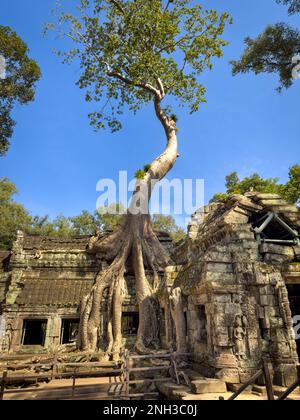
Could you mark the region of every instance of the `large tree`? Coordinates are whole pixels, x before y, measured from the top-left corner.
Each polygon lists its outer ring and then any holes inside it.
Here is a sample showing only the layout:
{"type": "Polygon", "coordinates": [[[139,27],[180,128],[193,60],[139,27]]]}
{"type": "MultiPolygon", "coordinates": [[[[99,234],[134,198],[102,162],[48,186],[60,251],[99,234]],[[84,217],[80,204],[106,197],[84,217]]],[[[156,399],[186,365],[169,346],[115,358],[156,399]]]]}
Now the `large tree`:
{"type": "MultiPolygon", "coordinates": [[[[256,74],[267,73],[274,73],[279,75],[280,83],[278,90],[291,87],[294,81],[293,70],[297,63],[296,58],[300,53],[300,31],[283,22],[270,25],[255,39],[248,37],[245,40],[246,47],[239,61],[232,61],[233,70],[233,74],[253,72],[256,74]]],[[[289,6],[289,14],[300,13],[300,0],[275,0],[279,3],[282,3],[289,6]]]]}
{"type": "Polygon", "coordinates": [[[0,156],[5,154],[9,148],[10,140],[13,134],[13,130],[15,123],[11,115],[16,104],[24,105],[34,100],[36,83],[39,79],[41,75],[40,69],[36,61],[29,58],[29,51],[27,46],[23,41],[11,28],[0,25],[0,53],[2,72],[0,79],[0,156]]]}
{"type": "Polygon", "coordinates": [[[18,230],[26,230],[30,229],[31,224],[32,220],[30,215],[24,207],[14,201],[14,195],[18,193],[15,185],[6,178],[1,178],[0,181],[0,250],[10,250],[15,239],[18,230]]]}
{"type": "MultiPolygon", "coordinates": [[[[142,170],[138,171],[136,185],[131,204],[119,227],[111,234],[94,236],[89,245],[89,252],[96,253],[111,262],[108,268],[100,272],[89,295],[82,301],[80,331],[81,349],[96,350],[100,320],[100,310],[105,290],[108,290],[108,320],[107,335],[108,339],[107,354],[113,353],[118,358],[122,340],[121,326],[122,306],[122,291],[127,262],[130,257],[135,277],[135,287],[140,316],[136,347],[137,351],[144,352],[159,345],[159,327],[156,296],[159,274],[169,262],[169,257],[157,237],[151,225],[150,217],[146,210],[155,184],[169,172],[178,158],[177,118],[171,110],[167,99],[178,100],[179,105],[188,107],[194,113],[204,101],[205,88],[199,81],[199,77],[205,69],[212,69],[214,57],[221,57],[226,42],[221,38],[226,24],[230,19],[227,13],[219,15],[216,11],[204,9],[201,5],[189,0],[81,0],[77,15],[62,12],[58,18],[61,34],[74,41],[74,48],[65,54],[65,59],[78,58],[82,73],[78,83],[79,87],[86,90],[86,100],[96,102],[96,111],[90,114],[92,124],[98,129],[109,127],[113,132],[121,128],[120,117],[125,107],[135,112],[145,105],[152,104],[154,113],[165,134],[166,146],[162,154],[142,170]],[[147,278],[145,269],[152,270],[153,278],[147,278]]],[[[143,132],[139,137],[139,142],[143,141],[143,132]]]]}

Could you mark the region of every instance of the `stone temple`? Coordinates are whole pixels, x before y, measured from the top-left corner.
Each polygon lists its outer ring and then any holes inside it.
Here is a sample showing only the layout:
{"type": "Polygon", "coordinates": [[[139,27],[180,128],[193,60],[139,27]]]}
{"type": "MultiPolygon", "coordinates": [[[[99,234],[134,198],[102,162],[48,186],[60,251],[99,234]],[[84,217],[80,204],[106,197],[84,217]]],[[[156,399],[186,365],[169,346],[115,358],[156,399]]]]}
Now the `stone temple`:
{"type": "MultiPolygon", "coordinates": [[[[162,273],[158,295],[161,311],[161,347],[189,351],[194,368],[206,377],[219,378],[230,384],[245,382],[259,369],[262,359],[267,357],[273,364],[275,384],[286,386],[295,381],[300,352],[300,212],[296,206],[288,204],[277,195],[251,192],[243,196],[232,196],[224,203],[211,204],[193,215],[188,231],[187,238],[174,248],[169,237],[161,233],[160,240],[172,253],[173,264],[162,273]],[[181,316],[180,331],[176,331],[172,316],[174,295],[180,304],[181,316]]],[[[89,292],[100,267],[106,267],[107,262],[86,253],[89,236],[69,239],[47,238],[25,235],[20,232],[11,253],[1,253],[0,284],[0,340],[3,353],[48,353],[75,350],[79,321],[79,308],[81,300],[89,292]]],[[[122,327],[125,347],[132,349],[138,327],[139,317],[135,296],[134,279],[129,266],[126,278],[127,291],[123,306],[122,327]]],[[[99,331],[99,343],[105,343],[105,311],[103,311],[102,327],[99,331]]]]}

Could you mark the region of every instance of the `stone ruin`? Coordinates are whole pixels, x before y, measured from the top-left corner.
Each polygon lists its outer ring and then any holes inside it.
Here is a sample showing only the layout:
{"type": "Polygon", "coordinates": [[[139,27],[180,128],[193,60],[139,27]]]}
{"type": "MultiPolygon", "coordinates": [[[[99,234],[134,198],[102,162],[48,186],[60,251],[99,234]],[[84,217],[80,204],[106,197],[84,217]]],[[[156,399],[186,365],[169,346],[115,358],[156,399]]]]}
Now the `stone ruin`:
{"type": "MultiPolygon", "coordinates": [[[[170,294],[177,289],[181,294],[185,323],[188,350],[192,353],[195,367],[205,376],[221,378],[228,383],[243,383],[258,371],[263,357],[270,359],[274,369],[274,382],[279,385],[287,386],[296,380],[296,366],[300,352],[300,341],[295,339],[294,322],[300,322],[300,252],[299,239],[300,217],[299,208],[288,204],[277,195],[271,194],[261,194],[252,192],[243,196],[233,196],[224,204],[211,204],[195,214],[189,227],[188,239],[177,251],[177,265],[167,268],[161,293],[161,301],[166,313],[170,311],[170,294]]],[[[172,340],[173,334],[171,322],[166,322],[167,340],[172,340]]]]}
{"type": "MultiPolygon", "coordinates": [[[[97,274],[109,264],[104,260],[90,254],[86,250],[90,236],[82,236],[65,239],[54,237],[43,237],[25,234],[19,232],[11,253],[3,253],[2,260],[2,271],[0,271],[0,309],[2,332],[0,336],[0,344],[3,352],[16,353],[43,353],[70,352],[76,350],[76,345],[79,322],[80,304],[83,298],[90,292],[97,274]]],[[[134,346],[139,320],[138,309],[135,294],[134,277],[129,266],[125,277],[126,283],[125,298],[123,304],[123,326],[124,346],[131,350],[134,346]]],[[[101,329],[99,331],[99,347],[104,349],[107,330],[105,304],[105,300],[102,309],[101,329]]],[[[169,251],[172,246],[172,242],[168,234],[160,233],[160,241],[169,251]]]]}
{"type": "MultiPolygon", "coordinates": [[[[300,321],[300,246],[299,242],[300,214],[298,207],[289,204],[276,195],[251,192],[243,196],[232,196],[224,203],[211,204],[193,215],[186,238],[174,250],[169,236],[160,235],[160,240],[172,253],[173,264],[161,274],[161,282],[158,294],[161,310],[161,348],[190,352],[194,370],[209,378],[218,378],[233,384],[244,382],[259,370],[263,357],[271,360],[274,371],[274,382],[279,385],[287,386],[295,380],[300,349],[297,325],[300,321]],[[180,330],[175,328],[173,320],[174,301],[180,309],[180,330]]],[[[3,353],[46,353],[75,350],[76,336],[78,329],[80,300],[90,291],[99,267],[106,267],[107,262],[86,253],[86,247],[89,237],[66,239],[36,237],[19,233],[11,254],[0,254],[3,267],[0,273],[0,337],[3,353]]],[[[129,268],[126,277],[127,290],[123,308],[123,326],[124,346],[132,349],[138,326],[138,310],[135,297],[134,280],[129,268]]],[[[105,311],[103,311],[102,327],[99,331],[99,343],[105,340],[105,311]]]]}

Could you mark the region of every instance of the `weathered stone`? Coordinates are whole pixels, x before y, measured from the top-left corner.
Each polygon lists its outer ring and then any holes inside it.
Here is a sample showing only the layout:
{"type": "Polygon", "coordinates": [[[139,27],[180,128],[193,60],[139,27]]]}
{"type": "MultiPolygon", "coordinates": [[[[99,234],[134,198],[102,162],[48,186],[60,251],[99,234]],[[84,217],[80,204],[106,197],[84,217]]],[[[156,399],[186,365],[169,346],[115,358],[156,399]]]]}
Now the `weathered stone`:
{"type": "Polygon", "coordinates": [[[231,368],[236,369],[238,366],[237,360],[235,356],[233,354],[229,354],[223,353],[216,359],[216,368],[218,369],[231,368]]]}
{"type": "Polygon", "coordinates": [[[230,253],[228,252],[220,252],[213,251],[206,253],[204,257],[203,256],[203,261],[215,263],[230,263],[232,262],[232,258],[230,253]]]}
{"type": "Polygon", "coordinates": [[[161,394],[165,396],[167,399],[172,400],[180,400],[188,395],[189,391],[189,387],[181,385],[177,385],[172,382],[166,382],[168,381],[161,383],[157,383],[157,387],[161,394]]]}
{"type": "Polygon", "coordinates": [[[296,257],[300,257],[300,245],[296,246],[294,246],[293,249],[296,257]]]}
{"type": "Polygon", "coordinates": [[[231,295],[224,295],[226,294],[222,295],[217,294],[213,296],[213,302],[216,303],[231,303],[231,295]]]}
{"type": "Polygon", "coordinates": [[[281,196],[277,194],[267,193],[253,193],[253,199],[258,200],[281,200],[281,196]]]}
{"type": "Polygon", "coordinates": [[[275,304],[275,299],[274,295],[261,295],[260,298],[260,304],[263,306],[274,306],[275,304]]]}
{"type": "Polygon", "coordinates": [[[219,393],[223,393],[227,391],[226,383],[220,380],[216,379],[207,379],[203,380],[191,381],[191,388],[193,393],[198,394],[219,393]]]}
{"type": "Polygon", "coordinates": [[[187,376],[189,377],[190,381],[205,380],[205,379],[202,375],[195,371],[191,369],[185,369],[184,371],[187,376]]]}
{"type": "MultiPolygon", "coordinates": [[[[227,387],[230,392],[234,393],[236,392],[241,388],[242,384],[240,383],[227,383],[227,387]]],[[[252,392],[252,390],[253,386],[251,384],[250,386],[246,388],[244,392],[252,392]]]]}
{"type": "Polygon", "coordinates": [[[266,243],[265,243],[260,246],[260,252],[262,253],[275,254],[287,256],[293,258],[294,258],[294,251],[293,247],[289,246],[283,246],[274,244],[266,243]]]}
{"type": "Polygon", "coordinates": [[[252,390],[252,392],[256,393],[260,395],[267,395],[267,390],[265,386],[253,385],[252,390]]]}
{"type": "Polygon", "coordinates": [[[213,272],[216,273],[233,273],[233,267],[231,263],[208,263],[207,266],[207,271],[213,272]]]}
{"type": "MultiPolygon", "coordinates": [[[[181,290],[183,301],[181,312],[186,311],[183,321],[187,327],[187,343],[192,363],[196,363],[201,373],[190,373],[190,379],[200,383],[194,388],[206,393],[209,387],[216,393],[216,382],[211,386],[202,376],[221,378],[219,391],[225,392],[224,382],[237,384],[246,381],[260,368],[262,356],[270,356],[279,373],[276,378],[283,383],[290,375],[285,362],[291,363],[291,370],[295,368],[297,360],[297,349],[292,332],[293,320],[285,280],[290,284],[299,283],[300,273],[299,251],[300,245],[283,246],[274,243],[259,245],[252,229],[261,222],[250,224],[270,211],[280,211],[280,215],[291,228],[300,230],[299,209],[284,202],[279,196],[249,192],[246,197],[237,195],[226,202],[208,206],[195,214],[189,229],[189,236],[172,255],[173,265],[166,268],[157,296],[162,309],[161,332],[162,345],[167,349],[174,345],[175,332],[171,317],[169,296],[175,286],[181,290]]],[[[87,237],[73,240],[42,238],[33,238],[19,233],[10,265],[11,270],[9,283],[5,281],[6,305],[0,305],[4,310],[6,324],[11,323],[13,349],[20,349],[24,318],[39,315],[47,317],[48,323],[45,351],[53,352],[60,343],[62,317],[69,318],[78,317],[80,300],[88,294],[98,272],[108,267],[110,262],[86,253],[87,237]]],[[[126,274],[126,286],[123,312],[137,312],[134,274],[126,274]]],[[[168,399],[186,398],[187,387],[175,387],[170,383],[164,393],[168,399]]],[[[101,312],[102,321],[99,331],[100,341],[105,339],[107,322],[101,312]]],[[[124,338],[124,346],[134,348],[135,335],[124,338]]],[[[161,243],[169,250],[172,246],[165,236],[161,243]]],[[[152,286],[153,273],[148,267],[146,275],[152,286]]],[[[0,268],[0,298],[1,294],[1,272],[0,268]]],[[[272,223],[267,229],[272,230],[272,223]]]]}
{"type": "Polygon", "coordinates": [[[269,264],[283,264],[287,262],[292,261],[294,258],[294,256],[280,255],[269,253],[267,254],[265,254],[264,259],[265,262],[269,264]]]}
{"type": "Polygon", "coordinates": [[[261,286],[259,290],[261,295],[271,295],[275,293],[275,289],[274,286],[268,285],[263,287],[262,288],[261,286]]]}

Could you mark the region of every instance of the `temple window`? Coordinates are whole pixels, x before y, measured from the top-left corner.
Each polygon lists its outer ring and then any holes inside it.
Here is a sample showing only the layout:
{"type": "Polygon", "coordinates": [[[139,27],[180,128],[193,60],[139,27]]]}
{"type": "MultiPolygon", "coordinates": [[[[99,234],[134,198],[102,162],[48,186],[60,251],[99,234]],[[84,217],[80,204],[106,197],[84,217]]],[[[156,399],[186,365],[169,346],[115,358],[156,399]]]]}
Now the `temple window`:
{"type": "Polygon", "coordinates": [[[62,321],[61,336],[61,344],[68,344],[76,342],[78,336],[79,324],[79,320],[77,319],[63,319],[62,321]]]}
{"type": "Polygon", "coordinates": [[[47,324],[47,320],[36,320],[28,319],[23,321],[22,345],[27,346],[28,345],[44,346],[45,344],[46,332],[47,324]]]}

